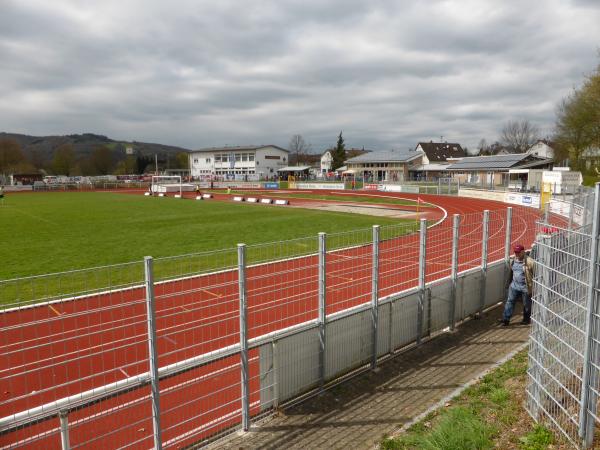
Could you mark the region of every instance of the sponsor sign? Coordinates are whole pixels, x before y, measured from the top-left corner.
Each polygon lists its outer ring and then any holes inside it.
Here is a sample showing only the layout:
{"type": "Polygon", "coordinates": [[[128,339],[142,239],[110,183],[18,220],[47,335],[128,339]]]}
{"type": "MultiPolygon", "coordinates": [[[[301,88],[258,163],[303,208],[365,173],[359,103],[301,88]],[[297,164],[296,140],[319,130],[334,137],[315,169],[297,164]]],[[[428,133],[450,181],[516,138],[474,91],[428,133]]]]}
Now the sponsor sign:
{"type": "MultiPolygon", "coordinates": [[[[492,191],[481,190],[473,189],[465,189],[461,188],[459,192],[459,196],[464,197],[476,198],[481,199],[493,200],[501,202],[507,201],[505,198],[505,192],[503,191],[498,192],[492,191]]],[[[521,204],[519,199],[519,204],[521,204]]]]}
{"type": "Polygon", "coordinates": [[[364,184],[363,187],[363,189],[368,190],[378,190],[378,185],[376,184],[364,184]]]}
{"type": "Polygon", "coordinates": [[[296,189],[313,189],[318,190],[316,189],[337,190],[344,190],[345,188],[344,183],[308,183],[296,182],[296,189]]]}
{"type": "Polygon", "coordinates": [[[419,188],[418,186],[406,185],[379,185],[378,190],[382,191],[391,192],[395,192],[414,193],[418,194],[419,192],[419,188]]]}
{"type": "Polygon", "coordinates": [[[267,189],[279,189],[279,183],[277,182],[267,182],[265,183],[264,184],[264,188],[267,189]]]}
{"type": "Polygon", "coordinates": [[[572,221],[580,225],[584,224],[583,223],[583,214],[584,208],[579,205],[573,205],[569,202],[558,200],[553,199],[549,203],[549,209],[551,213],[555,214],[560,215],[566,218],[569,218],[571,214],[571,208],[573,208],[573,214],[572,221]]]}
{"type": "Polygon", "coordinates": [[[225,188],[229,187],[235,189],[235,188],[244,189],[249,189],[260,188],[262,187],[261,183],[255,182],[214,182],[213,185],[214,188],[225,188]]]}
{"type": "Polygon", "coordinates": [[[526,206],[534,208],[540,208],[540,196],[537,194],[533,194],[511,193],[509,192],[504,194],[504,202],[507,203],[519,205],[526,206]]]}

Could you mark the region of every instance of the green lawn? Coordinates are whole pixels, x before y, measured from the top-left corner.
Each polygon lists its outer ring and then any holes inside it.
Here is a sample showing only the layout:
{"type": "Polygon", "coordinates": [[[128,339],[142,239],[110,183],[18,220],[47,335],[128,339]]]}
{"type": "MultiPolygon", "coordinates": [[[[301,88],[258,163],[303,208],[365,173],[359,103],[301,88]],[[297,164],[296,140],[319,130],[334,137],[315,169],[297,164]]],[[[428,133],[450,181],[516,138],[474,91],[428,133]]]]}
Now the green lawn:
{"type": "Polygon", "coordinates": [[[368,242],[371,236],[370,227],[374,224],[391,227],[392,234],[403,234],[413,229],[415,222],[353,214],[334,213],[270,206],[209,201],[180,200],[172,198],[149,198],[144,196],[111,193],[67,192],[62,193],[8,194],[0,211],[0,228],[3,236],[0,248],[0,280],[135,261],[134,265],[39,279],[27,286],[13,283],[9,290],[7,283],[0,287],[0,303],[10,303],[48,298],[58,293],[85,291],[121,283],[138,282],[143,271],[140,262],[144,256],[162,257],[226,249],[218,255],[205,255],[156,262],[157,276],[163,278],[201,271],[236,266],[236,243],[248,243],[247,259],[249,263],[283,258],[314,252],[317,248],[316,234],[321,231],[331,233],[362,229],[361,232],[332,236],[328,241],[328,249],[368,242]],[[309,237],[284,244],[257,246],[251,245],[300,238],[309,237]]]}

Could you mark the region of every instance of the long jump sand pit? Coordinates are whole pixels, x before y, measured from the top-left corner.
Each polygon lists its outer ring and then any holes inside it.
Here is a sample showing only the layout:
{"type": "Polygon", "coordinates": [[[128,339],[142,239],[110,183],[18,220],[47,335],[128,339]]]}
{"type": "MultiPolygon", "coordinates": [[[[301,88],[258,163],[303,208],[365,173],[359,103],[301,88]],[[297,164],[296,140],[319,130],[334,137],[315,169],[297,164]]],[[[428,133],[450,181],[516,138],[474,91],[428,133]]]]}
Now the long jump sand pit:
{"type": "Polygon", "coordinates": [[[326,202],[315,202],[303,201],[302,203],[292,202],[290,207],[320,210],[326,211],[358,214],[403,219],[425,218],[431,220],[440,218],[443,214],[440,210],[436,209],[426,208],[418,212],[413,209],[404,209],[401,207],[396,207],[384,205],[374,205],[326,202]]]}

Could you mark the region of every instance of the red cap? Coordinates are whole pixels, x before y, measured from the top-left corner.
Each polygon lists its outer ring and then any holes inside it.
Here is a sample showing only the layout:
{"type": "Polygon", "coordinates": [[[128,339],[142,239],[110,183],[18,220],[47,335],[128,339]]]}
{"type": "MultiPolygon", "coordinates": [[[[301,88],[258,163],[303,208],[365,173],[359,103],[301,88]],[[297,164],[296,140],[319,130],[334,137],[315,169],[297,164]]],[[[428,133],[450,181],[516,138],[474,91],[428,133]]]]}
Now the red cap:
{"type": "Polygon", "coordinates": [[[513,249],[515,253],[519,253],[525,250],[524,246],[520,244],[515,244],[517,245],[514,245],[513,249]]]}

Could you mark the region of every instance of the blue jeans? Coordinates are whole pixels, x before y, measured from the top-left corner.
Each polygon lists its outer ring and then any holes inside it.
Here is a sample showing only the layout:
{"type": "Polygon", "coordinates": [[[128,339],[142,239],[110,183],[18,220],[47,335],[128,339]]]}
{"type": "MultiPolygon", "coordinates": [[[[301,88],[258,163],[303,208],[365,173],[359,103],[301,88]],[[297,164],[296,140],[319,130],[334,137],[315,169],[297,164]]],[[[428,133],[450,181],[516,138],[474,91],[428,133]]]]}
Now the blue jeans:
{"type": "Polygon", "coordinates": [[[522,297],[523,305],[523,319],[529,321],[531,314],[531,298],[527,291],[521,291],[513,288],[512,283],[508,290],[508,297],[505,306],[503,316],[503,320],[508,321],[512,316],[513,312],[515,303],[519,297],[522,297]]]}

